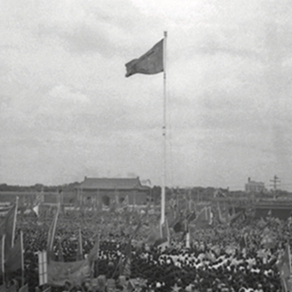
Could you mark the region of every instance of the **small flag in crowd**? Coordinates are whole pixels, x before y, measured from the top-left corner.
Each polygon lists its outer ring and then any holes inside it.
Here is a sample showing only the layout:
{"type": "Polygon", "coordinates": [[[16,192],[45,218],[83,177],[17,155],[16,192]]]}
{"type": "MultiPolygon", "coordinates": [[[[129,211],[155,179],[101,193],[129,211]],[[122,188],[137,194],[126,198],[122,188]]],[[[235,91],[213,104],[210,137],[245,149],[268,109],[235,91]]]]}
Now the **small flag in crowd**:
{"type": "Polygon", "coordinates": [[[34,211],[37,217],[39,217],[39,205],[37,205],[33,207],[33,211],[34,211]]]}
{"type": "Polygon", "coordinates": [[[94,275],[94,267],[95,261],[99,260],[98,259],[100,246],[100,234],[98,234],[97,238],[94,245],[89,254],[88,257],[89,264],[91,272],[91,277],[95,276],[94,275]]]}
{"type": "Polygon", "coordinates": [[[28,292],[29,291],[28,286],[28,284],[27,284],[23,286],[19,289],[19,292],[28,292]]]}
{"type": "Polygon", "coordinates": [[[164,41],[163,39],[156,44],[147,52],[139,58],[131,61],[126,64],[126,77],[128,77],[132,75],[137,73],[146,74],[156,74],[164,71],[163,62],[163,45],[164,41]]]}
{"type": "Polygon", "coordinates": [[[198,215],[194,221],[194,222],[196,225],[197,226],[203,226],[212,225],[213,220],[213,216],[210,205],[209,207],[204,207],[198,215]]]}
{"type": "Polygon", "coordinates": [[[281,284],[284,292],[285,291],[286,292],[291,291],[291,284],[289,280],[291,273],[291,258],[290,247],[289,243],[287,243],[284,252],[278,261],[277,264],[280,274],[281,284]]]}
{"type": "Polygon", "coordinates": [[[9,292],[17,292],[18,290],[18,284],[16,280],[12,280],[12,282],[10,286],[8,287],[7,287],[6,291],[9,292]]]}
{"type": "Polygon", "coordinates": [[[58,241],[57,257],[59,262],[64,262],[63,251],[62,243],[62,239],[60,238],[58,241]]]}
{"type": "Polygon", "coordinates": [[[83,260],[83,252],[82,237],[81,229],[79,227],[78,239],[77,254],[77,261],[79,260],[83,260]]]}

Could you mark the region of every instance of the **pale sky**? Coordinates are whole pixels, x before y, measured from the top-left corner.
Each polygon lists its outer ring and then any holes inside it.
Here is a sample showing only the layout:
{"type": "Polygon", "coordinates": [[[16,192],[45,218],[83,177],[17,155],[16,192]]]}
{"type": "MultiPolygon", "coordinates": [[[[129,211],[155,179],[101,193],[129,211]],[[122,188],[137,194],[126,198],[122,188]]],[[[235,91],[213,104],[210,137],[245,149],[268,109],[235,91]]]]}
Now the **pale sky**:
{"type": "Polygon", "coordinates": [[[85,177],[127,177],[134,174],[142,179],[150,179],[153,186],[161,183],[162,157],[163,74],[149,75],[137,74],[125,79],[125,63],[142,55],[163,38],[163,32],[167,30],[167,186],[179,186],[228,187],[232,190],[242,190],[248,178],[265,183],[270,188],[270,180],[276,175],[281,179],[281,189],[292,190],[292,51],[292,6],[289,0],[163,0],[87,0],[0,0],[0,148],[0,183],[27,185],[38,183],[51,185],[82,181],[85,177]]]}

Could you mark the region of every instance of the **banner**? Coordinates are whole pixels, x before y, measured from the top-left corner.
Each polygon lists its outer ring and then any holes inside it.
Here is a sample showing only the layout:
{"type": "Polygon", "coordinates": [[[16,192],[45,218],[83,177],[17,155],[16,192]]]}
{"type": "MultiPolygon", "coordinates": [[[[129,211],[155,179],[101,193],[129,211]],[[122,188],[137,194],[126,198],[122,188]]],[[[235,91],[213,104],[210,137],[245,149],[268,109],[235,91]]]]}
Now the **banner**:
{"type": "Polygon", "coordinates": [[[41,286],[48,283],[47,274],[47,255],[46,251],[39,251],[38,254],[39,273],[39,286],[41,286]]]}
{"type": "Polygon", "coordinates": [[[90,272],[89,263],[86,259],[81,261],[71,262],[62,262],[50,261],[48,265],[48,284],[55,286],[64,286],[67,281],[73,286],[80,286],[84,281],[90,277],[90,272]]]}

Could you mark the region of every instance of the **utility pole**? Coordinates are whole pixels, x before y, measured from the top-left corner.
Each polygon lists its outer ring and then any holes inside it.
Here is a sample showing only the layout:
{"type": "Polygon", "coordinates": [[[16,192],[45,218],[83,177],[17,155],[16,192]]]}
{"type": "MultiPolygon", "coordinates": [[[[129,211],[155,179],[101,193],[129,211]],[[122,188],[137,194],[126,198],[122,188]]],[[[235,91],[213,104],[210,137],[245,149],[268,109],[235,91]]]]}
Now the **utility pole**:
{"type": "Polygon", "coordinates": [[[273,183],[273,185],[270,185],[273,187],[274,191],[274,200],[276,197],[277,188],[277,184],[279,184],[281,182],[277,176],[275,175],[274,174],[274,179],[269,181],[273,183]]]}

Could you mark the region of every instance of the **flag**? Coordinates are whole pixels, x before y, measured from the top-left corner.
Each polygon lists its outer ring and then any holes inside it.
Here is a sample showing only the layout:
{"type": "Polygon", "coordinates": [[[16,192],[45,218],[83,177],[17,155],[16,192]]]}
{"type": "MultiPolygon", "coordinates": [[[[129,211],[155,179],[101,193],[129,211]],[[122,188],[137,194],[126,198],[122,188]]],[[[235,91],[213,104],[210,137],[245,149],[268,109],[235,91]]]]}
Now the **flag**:
{"type": "Polygon", "coordinates": [[[162,236],[160,237],[164,238],[169,239],[170,235],[169,227],[167,218],[164,223],[161,226],[161,230],[162,234],[161,232],[162,236]]]}
{"type": "Polygon", "coordinates": [[[49,230],[48,235],[47,246],[47,250],[48,262],[53,256],[54,258],[54,254],[53,247],[55,235],[57,224],[57,222],[60,210],[60,204],[59,204],[52,223],[49,230]]]}
{"type": "Polygon", "coordinates": [[[16,283],[12,284],[14,285],[9,286],[6,290],[8,292],[17,292],[18,291],[16,283]]]}
{"type": "Polygon", "coordinates": [[[4,276],[5,272],[5,240],[6,234],[4,233],[3,237],[2,235],[1,246],[1,271],[4,276]]]}
{"type": "Polygon", "coordinates": [[[29,291],[28,286],[28,284],[27,284],[23,286],[19,289],[19,292],[28,292],[29,291]]]}
{"type": "Polygon", "coordinates": [[[95,242],[95,243],[88,256],[88,260],[91,273],[91,277],[95,276],[94,275],[94,267],[95,261],[97,261],[99,256],[100,242],[100,234],[98,234],[97,239],[95,242]]]}
{"type": "Polygon", "coordinates": [[[268,230],[267,231],[266,233],[265,230],[262,238],[261,243],[264,247],[268,249],[273,248],[277,245],[277,241],[276,237],[272,231],[268,230]]]}
{"type": "Polygon", "coordinates": [[[15,205],[12,207],[11,208],[6,215],[4,220],[0,227],[0,237],[2,237],[5,233],[5,251],[9,250],[14,244],[15,231],[17,215],[18,201],[19,200],[17,200],[15,205]]]}
{"type": "Polygon", "coordinates": [[[247,248],[248,242],[247,244],[248,238],[247,239],[248,235],[248,234],[246,231],[241,238],[240,242],[239,243],[241,249],[244,250],[242,249],[247,248]]]}
{"type": "Polygon", "coordinates": [[[152,48],[139,58],[138,59],[134,59],[126,64],[126,77],[130,77],[132,75],[137,73],[146,74],[156,74],[164,71],[163,60],[163,47],[164,39],[163,39],[156,44],[155,44],[152,48]]]}
{"type": "Polygon", "coordinates": [[[150,230],[147,238],[146,243],[150,246],[154,245],[156,241],[160,238],[160,232],[159,227],[155,227],[157,228],[154,228],[150,230]]]}
{"type": "Polygon", "coordinates": [[[189,223],[195,219],[196,217],[196,211],[193,211],[187,218],[188,223],[189,223]]]}
{"type": "Polygon", "coordinates": [[[177,218],[171,225],[172,229],[173,227],[174,232],[179,233],[177,232],[185,231],[185,226],[184,219],[182,218],[177,218]]]}
{"type": "Polygon", "coordinates": [[[89,261],[85,260],[73,262],[59,262],[51,260],[48,264],[48,271],[47,269],[48,276],[48,284],[55,286],[65,286],[65,283],[68,282],[73,286],[80,286],[85,280],[89,278],[90,274],[89,261]]]}
{"type": "Polygon", "coordinates": [[[59,262],[64,262],[63,251],[62,244],[62,240],[61,238],[58,242],[58,244],[57,257],[59,262]]]}
{"type": "Polygon", "coordinates": [[[194,222],[196,226],[205,227],[211,224],[212,224],[212,215],[211,208],[209,207],[204,207],[198,215],[194,221],[194,222]]]}
{"type": "Polygon", "coordinates": [[[169,247],[170,233],[168,224],[168,220],[166,219],[165,221],[161,226],[160,238],[157,240],[156,241],[154,245],[155,245],[160,249],[163,251],[167,248],[169,247]]]}
{"type": "Polygon", "coordinates": [[[280,274],[281,284],[284,292],[285,291],[286,292],[291,291],[290,283],[291,284],[289,280],[291,273],[291,258],[290,247],[289,243],[287,243],[284,252],[281,257],[278,261],[277,264],[280,274]]]}
{"type": "Polygon", "coordinates": [[[33,207],[33,210],[37,216],[38,218],[39,216],[39,205],[37,205],[33,207]]]}
{"type": "Polygon", "coordinates": [[[81,229],[79,228],[78,240],[77,253],[77,260],[83,260],[83,251],[82,238],[81,229]]]}
{"type": "Polygon", "coordinates": [[[20,236],[13,247],[8,251],[6,251],[5,268],[5,273],[9,273],[14,272],[18,270],[22,269],[23,265],[22,261],[23,259],[21,240],[20,236]]]}
{"type": "Polygon", "coordinates": [[[236,213],[235,212],[234,208],[233,210],[233,214],[231,215],[228,214],[228,221],[229,225],[231,225],[237,221],[241,218],[244,218],[245,220],[245,213],[242,211],[240,211],[236,213]]]}
{"type": "Polygon", "coordinates": [[[213,215],[211,206],[210,206],[206,208],[206,211],[207,221],[209,225],[212,225],[213,221],[213,215]]]}
{"type": "Polygon", "coordinates": [[[123,262],[122,257],[120,258],[119,265],[119,274],[120,276],[123,275],[130,278],[131,272],[131,254],[132,250],[131,237],[128,242],[126,247],[125,248],[125,252],[124,250],[125,258],[123,262]]]}
{"type": "Polygon", "coordinates": [[[228,214],[230,213],[223,215],[220,207],[218,202],[218,204],[217,209],[218,207],[219,218],[218,218],[220,223],[223,224],[227,225],[231,225],[236,222],[236,221],[246,215],[244,213],[243,211],[240,211],[236,213],[234,207],[231,209],[233,209],[233,213],[232,215],[228,214]]]}
{"type": "Polygon", "coordinates": [[[132,240],[136,234],[137,234],[140,229],[142,225],[142,218],[140,217],[137,225],[135,229],[132,233],[130,237],[124,252],[125,253],[125,257],[124,262],[121,256],[120,259],[115,271],[119,270],[119,275],[121,275],[130,276],[131,272],[131,260],[132,244],[132,240]]]}

